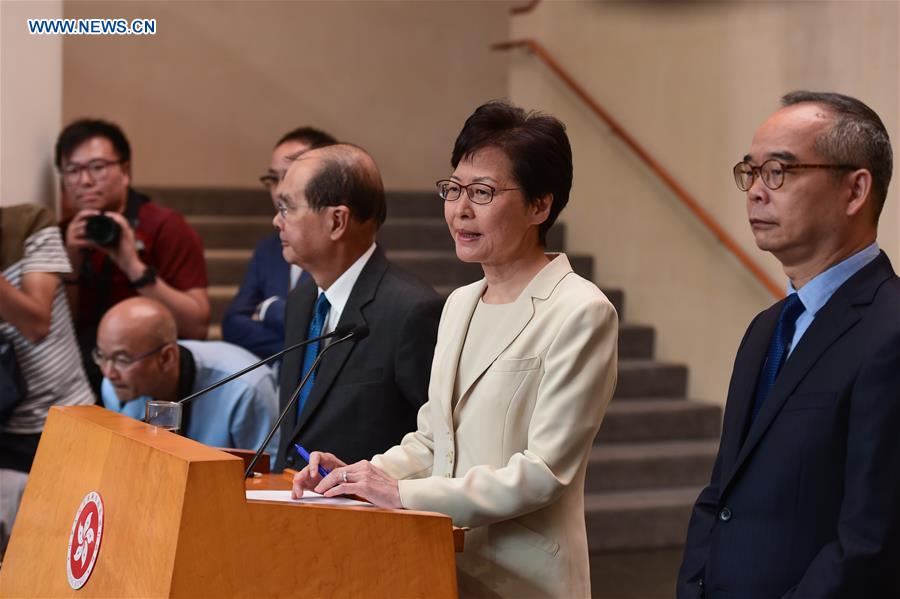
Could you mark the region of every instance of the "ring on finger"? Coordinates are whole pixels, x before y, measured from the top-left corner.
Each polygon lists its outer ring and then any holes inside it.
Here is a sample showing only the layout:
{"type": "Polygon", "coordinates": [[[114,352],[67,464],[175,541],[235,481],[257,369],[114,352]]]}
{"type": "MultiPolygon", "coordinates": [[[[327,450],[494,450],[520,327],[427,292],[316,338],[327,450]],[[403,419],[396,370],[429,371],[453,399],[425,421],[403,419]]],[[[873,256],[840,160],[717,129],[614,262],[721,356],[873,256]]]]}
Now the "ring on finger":
{"type": "Polygon", "coordinates": [[[348,476],[346,471],[342,471],[342,479],[343,483],[348,483],[348,476]]]}

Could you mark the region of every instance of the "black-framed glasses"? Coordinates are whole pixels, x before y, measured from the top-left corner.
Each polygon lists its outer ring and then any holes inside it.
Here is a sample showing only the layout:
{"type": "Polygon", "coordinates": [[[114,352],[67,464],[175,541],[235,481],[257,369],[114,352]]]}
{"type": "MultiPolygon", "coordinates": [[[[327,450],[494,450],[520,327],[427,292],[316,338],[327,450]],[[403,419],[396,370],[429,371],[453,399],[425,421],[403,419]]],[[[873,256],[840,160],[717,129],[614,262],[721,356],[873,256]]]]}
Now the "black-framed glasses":
{"type": "Polygon", "coordinates": [[[111,356],[106,356],[100,349],[96,347],[92,350],[91,355],[93,361],[99,368],[103,369],[105,364],[109,362],[118,370],[127,370],[138,362],[146,358],[159,352],[170,344],[165,343],[149,351],[134,357],[121,353],[117,353],[111,356]]]}
{"type": "Polygon", "coordinates": [[[60,171],[63,178],[67,183],[76,183],[80,178],[82,172],[87,171],[93,181],[104,181],[108,174],[108,170],[111,166],[123,164],[123,160],[94,159],[85,164],[73,163],[66,164],[60,171]]]}
{"type": "Polygon", "coordinates": [[[759,176],[762,180],[764,185],[771,190],[777,190],[783,186],[785,173],[792,170],[809,169],[854,170],[859,167],[846,164],[785,164],[775,159],[770,159],[756,167],[745,161],[737,163],[733,169],[734,180],[738,188],[742,191],[748,191],[752,186],[756,177],[759,176]]]}
{"type": "Polygon", "coordinates": [[[518,190],[521,188],[508,188],[498,189],[486,184],[480,183],[473,183],[468,185],[464,185],[452,180],[445,179],[437,181],[436,184],[439,196],[445,201],[453,202],[461,198],[462,190],[466,190],[468,197],[473,203],[481,205],[489,204],[496,193],[513,190],[518,190]]]}

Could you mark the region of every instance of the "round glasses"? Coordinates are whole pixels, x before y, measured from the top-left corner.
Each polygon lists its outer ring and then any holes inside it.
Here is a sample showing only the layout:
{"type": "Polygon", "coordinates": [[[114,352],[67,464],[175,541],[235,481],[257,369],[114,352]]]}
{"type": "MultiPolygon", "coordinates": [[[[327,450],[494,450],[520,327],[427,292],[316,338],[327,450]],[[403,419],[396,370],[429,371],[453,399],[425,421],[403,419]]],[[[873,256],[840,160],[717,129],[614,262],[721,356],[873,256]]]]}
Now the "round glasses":
{"type": "Polygon", "coordinates": [[[775,159],[771,159],[764,162],[759,166],[754,166],[745,161],[737,163],[733,169],[734,180],[738,188],[742,191],[748,191],[752,186],[756,177],[760,177],[764,185],[771,190],[777,190],[783,186],[785,173],[792,170],[809,169],[856,170],[856,166],[844,164],[833,165],[825,164],[785,164],[775,159]]]}
{"type": "Polygon", "coordinates": [[[511,188],[497,189],[489,185],[481,183],[474,183],[467,185],[463,185],[455,181],[449,180],[438,180],[436,184],[439,196],[445,201],[451,202],[456,201],[461,197],[462,191],[465,189],[469,198],[473,203],[481,205],[489,204],[496,193],[500,192],[521,189],[519,188],[511,188]]]}
{"type": "Polygon", "coordinates": [[[108,362],[118,370],[127,370],[138,362],[164,349],[170,343],[165,343],[149,351],[134,357],[121,353],[116,353],[111,356],[106,356],[100,349],[95,347],[91,353],[92,360],[99,368],[103,369],[105,364],[108,362]]]}
{"type": "Polygon", "coordinates": [[[115,160],[95,159],[85,164],[71,163],[66,164],[60,171],[62,176],[66,183],[73,184],[79,180],[82,172],[87,171],[93,181],[102,181],[106,179],[110,166],[122,164],[123,160],[115,160]]]}

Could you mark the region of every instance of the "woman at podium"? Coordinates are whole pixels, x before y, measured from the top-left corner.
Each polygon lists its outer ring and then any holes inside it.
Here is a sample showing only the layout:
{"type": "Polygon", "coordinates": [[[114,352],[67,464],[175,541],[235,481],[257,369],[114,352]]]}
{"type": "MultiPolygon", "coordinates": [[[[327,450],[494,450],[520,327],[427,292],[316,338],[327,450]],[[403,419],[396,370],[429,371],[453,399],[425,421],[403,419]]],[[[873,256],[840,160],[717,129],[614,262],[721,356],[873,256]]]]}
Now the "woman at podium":
{"type": "Polygon", "coordinates": [[[617,315],[611,303],[595,285],[574,273],[566,255],[545,252],[547,233],[568,201],[572,180],[572,156],[564,125],[555,118],[492,101],[478,108],[467,120],[452,151],[452,175],[436,183],[459,260],[480,263],[485,277],[450,294],[440,321],[427,403],[418,411],[417,430],[406,435],[399,445],[369,460],[348,465],[332,454],[313,452],[310,465],[294,477],[294,496],[309,488],[326,495],[355,494],[383,507],[433,511],[450,515],[457,526],[469,527],[465,551],[456,558],[460,595],[520,597],[590,597],[590,578],[584,514],[584,478],[590,450],[616,383],[617,315]],[[319,464],[332,471],[323,478],[317,473],[319,464]]]}

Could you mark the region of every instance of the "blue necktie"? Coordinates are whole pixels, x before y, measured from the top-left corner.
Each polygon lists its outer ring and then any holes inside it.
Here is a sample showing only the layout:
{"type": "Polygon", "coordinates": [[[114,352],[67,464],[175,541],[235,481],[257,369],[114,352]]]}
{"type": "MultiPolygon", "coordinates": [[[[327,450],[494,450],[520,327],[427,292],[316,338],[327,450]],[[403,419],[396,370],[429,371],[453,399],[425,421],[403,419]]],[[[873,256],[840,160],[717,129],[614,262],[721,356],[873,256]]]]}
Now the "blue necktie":
{"type": "Polygon", "coordinates": [[[779,371],[787,357],[789,345],[793,337],[795,330],[796,320],[805,308],[797,293],[792,293],[787,298],[784,304],[769,347],[765,362],[759,376],[751,421],[755,419],[764,401],[772,389],[779,371]]]}
{"type": "MultiPolygon", "coordinates": [[[[307,339],[312,339],[321,335],[326,319],[329,310],[331,306],[324,293],[320,293],[316,301],[313,314],[308,331],[307,339]]],[[[305,355],[302,370],[300,374],[301,379],[312,366],[319,353],[321,342],[316,342],[308,345],[305,351],[305,355]]],[[[313,386],[315,378],[314,371],[310,376],[306,384],[300,392],[297,409],[297,415],[298,423],[307,399],[313,386]]]]}

